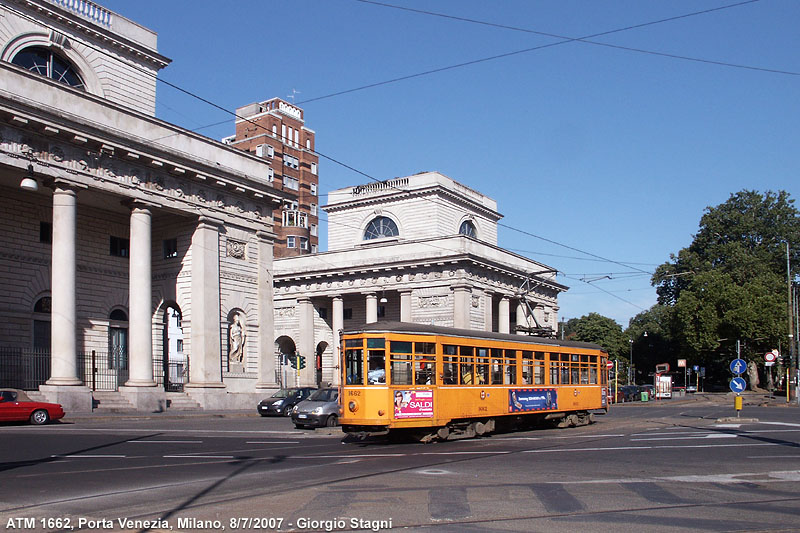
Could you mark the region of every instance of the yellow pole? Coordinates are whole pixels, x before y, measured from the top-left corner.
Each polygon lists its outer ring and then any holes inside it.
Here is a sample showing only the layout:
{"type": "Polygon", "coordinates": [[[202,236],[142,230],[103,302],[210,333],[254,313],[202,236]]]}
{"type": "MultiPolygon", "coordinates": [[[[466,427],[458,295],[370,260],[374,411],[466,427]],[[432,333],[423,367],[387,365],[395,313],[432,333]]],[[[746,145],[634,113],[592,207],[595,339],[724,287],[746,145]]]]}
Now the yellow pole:
{"type": "Polygon", "coordinates": [[[789,368],[786,368],[786,382],[785,380],[786,388],[786,400],[788,404],[790,401],[790,391],[789,384],[790,372],[789,368]]]}
{"type": "Polygon", "coordinates": [[[617,403],[618,393],[618,365],[619,361],[617,358],[615,361],[615,386],[613,403],[617,403]]]}

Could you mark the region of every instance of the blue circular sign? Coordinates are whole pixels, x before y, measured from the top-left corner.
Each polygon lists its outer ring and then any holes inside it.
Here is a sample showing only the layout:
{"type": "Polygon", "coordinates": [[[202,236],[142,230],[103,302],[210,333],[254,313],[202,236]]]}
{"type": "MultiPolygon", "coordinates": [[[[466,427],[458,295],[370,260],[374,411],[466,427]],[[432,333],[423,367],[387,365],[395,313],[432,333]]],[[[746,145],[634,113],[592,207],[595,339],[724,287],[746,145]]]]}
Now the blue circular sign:
{"type": "Polygon", "coordinates": [[[746,388],[746,382],[744,378],[738,377],[734,377],[729,384],[731,391],[738,393],[743,392],[746,388]]]}
{"type": "Polygon", "coordinates": [[[730,371],[735,374],[739,375],[745,372],[747,368],[747,363],[742,358],[738,358],[733,360],[730,364],[730,371]]]}

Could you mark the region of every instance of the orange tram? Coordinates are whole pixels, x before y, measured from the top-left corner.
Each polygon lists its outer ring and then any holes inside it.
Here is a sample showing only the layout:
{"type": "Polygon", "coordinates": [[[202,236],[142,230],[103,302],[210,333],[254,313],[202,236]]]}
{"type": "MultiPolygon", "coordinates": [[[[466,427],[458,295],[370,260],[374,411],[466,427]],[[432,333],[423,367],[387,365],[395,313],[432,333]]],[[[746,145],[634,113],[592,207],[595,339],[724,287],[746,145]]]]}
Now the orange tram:
{"type": "Polygon", "coordinates": [[[593,422],[593,412],[608,410],[608,354],[596,344],[518,335],[458,329],[400,322],[379,322],[341,333],[341,423],[343,431],[350,434],[375,434],[404,433],[425,442],[483,435],[501,429],[507,430],[545,423],[561,427],[585,425],[593,422]]]}

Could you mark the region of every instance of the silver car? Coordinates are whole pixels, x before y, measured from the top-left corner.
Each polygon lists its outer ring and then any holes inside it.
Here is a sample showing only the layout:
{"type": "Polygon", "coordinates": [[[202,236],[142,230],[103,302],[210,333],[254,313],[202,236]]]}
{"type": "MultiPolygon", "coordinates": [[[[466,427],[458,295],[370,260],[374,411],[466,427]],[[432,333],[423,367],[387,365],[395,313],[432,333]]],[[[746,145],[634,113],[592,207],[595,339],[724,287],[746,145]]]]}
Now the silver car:
{"type": "Polygon", "coordinates": [[[338,424],[339,408],[339,404],[338,400],[339,392],[337,388],[326,388],[315,391],[308,399],[301,402],[294,407],[291,414],[292,420],[297,428],[310,427],[333,427],[338,424]]]}

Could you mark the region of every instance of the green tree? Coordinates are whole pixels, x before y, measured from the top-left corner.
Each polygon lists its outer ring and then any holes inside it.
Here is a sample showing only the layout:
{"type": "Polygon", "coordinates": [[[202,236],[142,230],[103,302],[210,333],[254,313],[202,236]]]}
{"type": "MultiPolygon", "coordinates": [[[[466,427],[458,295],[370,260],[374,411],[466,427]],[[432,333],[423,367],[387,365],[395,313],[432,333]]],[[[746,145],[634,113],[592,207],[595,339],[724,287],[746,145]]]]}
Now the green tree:
{"type": "Polygon", "coordinates": [[[657,304],[649,309],[638,314],[630,320],[629,325],[624,334],[632,345],[631,347],[638,376],[642,378],[654,371],[657,364],[668,363],[674,371],[677,367],[677,361],[680,357],[673,340],[675,327],[674,312],[673,307],[657,304]]]}
{"type": "Polygon", "coordinates": [[[628,343],[620,325],[612,319],[593,312],[578,319],[571,319],[568,324],[574,332],[570,337],[573,340],[596,343],[608,351],[611,358],[621,357],[627,359],[628,349],[628,343]]]}
{"type": "Polygon", "coordinates": [[[671,307],[675,348],[689,358],[700,363],[718,364],[729,355],[722,353],[721,345],[736,339],[744,341],[745,355],[752,359],[756,353],[778,346],[782,339],[785,345],[788,323],[786,287],[786,243],[789,242],[793,277],[800,269],[800,215],[788,193],[782,191],[761,193],[746,190],[732,195],[724,204],[707,208],[700,221],[700,227],[691,244],[658,268],[651,280],[657,288],[660,305],[671,307]]]}

